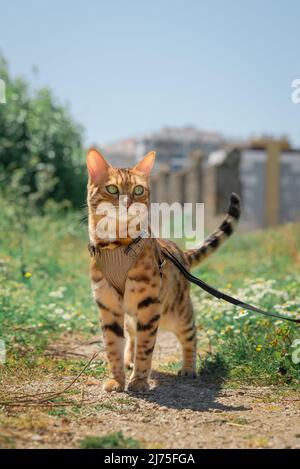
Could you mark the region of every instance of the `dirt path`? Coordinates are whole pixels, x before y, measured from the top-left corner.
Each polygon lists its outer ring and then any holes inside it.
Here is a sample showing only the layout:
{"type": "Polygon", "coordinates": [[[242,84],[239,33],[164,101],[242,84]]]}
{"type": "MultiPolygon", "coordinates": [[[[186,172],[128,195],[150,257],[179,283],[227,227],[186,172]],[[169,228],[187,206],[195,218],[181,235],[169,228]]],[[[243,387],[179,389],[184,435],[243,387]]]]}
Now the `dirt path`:
{"type": "MultiPolygon", "coordinates": [[[[49,410],[35,406],[24,408],[9,408],[6,414],[6,419],[0,433],[8,438],[13,438],[17,447],[45,448],[50,447],[77,447],[81,439],[88,435],[100,436],[121,430],[126,435],[141,441],[145,448],[253,448],[300,448],[300,398],[294,393],[279,393],[275,387],[245,387],[237,389],[225,389],[218,386],[210,386],[198,380],[185,381],[176,377],[175,373],[158,371],[160,364],[180,359],[180,350],[172,335],[160,334],[156,348],[151,383],[151,390],[147,394],[136,396],[126,393],[105,394],[101,389],[101,382],[93,377],[80,379],[75,386],[81,392],[72,396],[82,406],[72,408],[61,415],[49,415],[49,410]]],[[[91,356],[98,348],[97,344],[87,345],[75,341],[71,344],[66,341],[55,345],[56,351],[63,353],[67,350],[80,354],[91,356]]],[[[17,391],[24,393],[47,391],[57,384],[57,376],[47,376],[47,381],[29,382],[19,385],[17,391]]],[[[64,377],[65,384],[71,381],[72,376],[64,377]]]]}

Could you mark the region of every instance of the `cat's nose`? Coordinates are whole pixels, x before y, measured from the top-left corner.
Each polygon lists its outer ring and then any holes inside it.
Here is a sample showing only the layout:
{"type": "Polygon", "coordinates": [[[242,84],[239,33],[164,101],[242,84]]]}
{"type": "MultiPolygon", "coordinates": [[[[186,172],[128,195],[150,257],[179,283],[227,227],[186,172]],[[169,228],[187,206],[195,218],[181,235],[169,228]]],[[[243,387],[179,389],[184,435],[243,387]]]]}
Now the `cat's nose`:
{"type": "Polygon", "coordinates": [[[130,195],[124,195],[123,197],[123,201],[122,201],[124,206],[128,209],[132,203],[132,199],[130,195]]]}

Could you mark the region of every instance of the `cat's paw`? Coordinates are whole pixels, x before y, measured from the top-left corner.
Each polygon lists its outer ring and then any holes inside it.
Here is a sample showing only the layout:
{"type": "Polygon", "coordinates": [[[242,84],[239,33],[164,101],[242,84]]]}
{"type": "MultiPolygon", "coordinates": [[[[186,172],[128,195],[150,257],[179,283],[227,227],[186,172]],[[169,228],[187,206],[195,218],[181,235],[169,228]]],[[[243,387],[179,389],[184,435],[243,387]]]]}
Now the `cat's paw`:
{"type": "Polygon", "coordinates": [[[120,382],[113,378],[108,380],[104,383],[103,389],[107,392],[111,392],[113,391],[120,392],[124,391],[125,387],[125,382],[120,382]]]}
{"type": "Polygon", "coordinates": [[[193,378],[193,379],[197,378],[197,374],[195,370],[193,369],[187,368],[183,368],[178,372],[178,376],[181,377],[193,378]]]}
{"type": "Polygon", "coordinates": [[[128,391],[137,392],[145,392],[149,391],[149,384],[147,380],[145,379],[139,379],[135,378],[131,380],[128,385],[128,391]]]}

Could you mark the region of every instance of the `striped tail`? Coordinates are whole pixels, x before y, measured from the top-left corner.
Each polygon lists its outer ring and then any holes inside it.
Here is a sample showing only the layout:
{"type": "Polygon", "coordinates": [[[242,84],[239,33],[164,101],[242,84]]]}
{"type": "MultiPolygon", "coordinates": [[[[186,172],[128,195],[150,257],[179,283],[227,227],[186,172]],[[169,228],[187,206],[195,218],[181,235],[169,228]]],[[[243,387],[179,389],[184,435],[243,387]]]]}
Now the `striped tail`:
{"type": "Polygon", "coordinates": [[[240,215],[240,198],[234,193],[232,193],[230,199],[230,205],[226,216],[219,228],[209,235],[199,247],[186,251],[186,254],[191,267],[194,267],[200,263],[220,246],[232,233],[239,219],[240,215]]]}

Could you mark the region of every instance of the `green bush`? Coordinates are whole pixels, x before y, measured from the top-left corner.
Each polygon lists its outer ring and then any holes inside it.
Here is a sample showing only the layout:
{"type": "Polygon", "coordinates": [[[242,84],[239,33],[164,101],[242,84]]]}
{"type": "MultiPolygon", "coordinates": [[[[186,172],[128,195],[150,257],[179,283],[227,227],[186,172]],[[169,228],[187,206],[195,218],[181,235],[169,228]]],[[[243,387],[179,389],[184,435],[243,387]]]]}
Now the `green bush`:
{"type": "Polygon", "coordinates": [[[6,82],[6,105],[0,105],[0,186],[15,196],[15,200],[23,199],[41,209],[49,198],[57,202],[67,201],[69,205],[78,206],[83,205],[86,181],[86,172],[84,166],[82,139],[83,130],[78,124],[74,122],[67,107],[59,104],[49,89],[32,90],[27,82],[21,78],[13,78],[10,74],[6,61],[0,57],[0,78],[6,82]]]}

